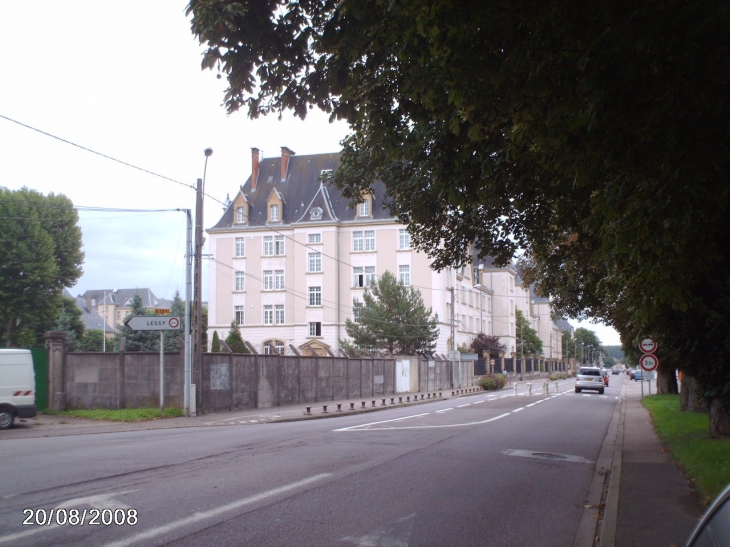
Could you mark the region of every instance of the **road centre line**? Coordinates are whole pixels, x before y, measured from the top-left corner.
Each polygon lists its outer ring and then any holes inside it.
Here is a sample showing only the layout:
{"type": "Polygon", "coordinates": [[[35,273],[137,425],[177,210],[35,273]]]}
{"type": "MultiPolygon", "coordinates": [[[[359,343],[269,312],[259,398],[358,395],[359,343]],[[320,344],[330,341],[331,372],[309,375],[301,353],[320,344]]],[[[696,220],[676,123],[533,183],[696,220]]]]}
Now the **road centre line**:
{"type": "Polygon", "coordinates": [[[455,409],[452,407],[450,408],[448,408],[436,411],[436,413],[441,413],[455,409]]]}
{"type": "Polygon", "coordinates": [[[118,541],[107,544],[103,547],[126,547],[144,540],[160,536],[182,527],[197,523],[249,505],[273,496],[305,486],[331,476],[331,473],[322,473],[293,483],[276,488],[245,498],[230,503],[210,510],[196,513],[190,516],[164,525],[151,528],[151,529],[118,541]]]}
{"type": "Polygon", "coordinates": [[[512,411],[510,412],[515,413],[521,411],[525,409],[525,407],[521,407],[512,411]]]}
{"type": "Polygon", "coordinates": [[[393,422],[418,417],[426,416],[431,413],[425,413],[421,414],[413,415],[394,419],[375,422],[353,426],[348,427],[334,430],[335,431],[343,431],[357,429],[368,426],[373,425],[377,425],[385,423],[393,422]]]}
{"type": "Polygon", "coordinates": [[[482,401],[478,401],[472,404],[479,404],[487,401],[485,400],[480,400],[482,401]]]}
{"type": "Polygon", "coordinates": [[[471,406],[471,403],[468,404],[458,405],[457,408],[463,408],[461,407],[471,406]]]}
{"type": "Polygon", "coordinates": [[[460,424],[432,425],[393,427],[385,427],[370,429],[359,429],[371,424],[366,424],[363,426],[355,426],[337,430],[333,430],[334,432],[341,431],[377,431],[388,430],[433,429],[461,427],[485,424],[491,422],[510,416],[510,413],[506,413],[489,419],[479,421],[460,424]]]}

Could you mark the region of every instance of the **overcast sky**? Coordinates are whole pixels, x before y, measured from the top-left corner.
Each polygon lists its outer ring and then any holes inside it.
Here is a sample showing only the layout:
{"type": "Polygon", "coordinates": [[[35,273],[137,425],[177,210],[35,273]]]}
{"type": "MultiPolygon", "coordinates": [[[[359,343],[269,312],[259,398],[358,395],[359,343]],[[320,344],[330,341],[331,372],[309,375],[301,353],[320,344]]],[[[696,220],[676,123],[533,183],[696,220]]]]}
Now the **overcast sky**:
{"type": "MultiPolygon", "coordinates": [[[[192,35],[185,15],[186,1],[171,0],[108,2],[93,0],[44,0],[20,2],[0,1],[0,117],[0,185],[13,189],[25,186],[46,194],[52,192],[67,195],[76,206],[160,211],[156,212],[79,211],[85,256],[84,275],[70,291],[76,295],[91,289],[149,287],[158,297],[171,298],[177,289],[184,295],[185,215],[175,209],[194,209],[196,179],[203,177],[205,147],[214,149],[207,167],[204,225],[209,228],[221,217],[223,201],[251,176],[251,147],[262,149],[264,158],[278,156],[283,145],[302,155],[338,151],[348,129],[344,123],[329,123],[327,116],[313,110],[304,123],[288,114],[281,122],[274,116],[252,121],[242,112],[228,116],[222,106],[225,80],[199,68],[203,49],[192,35]],[[6,117],[41,131],[156,174],[160,177],[123,165],[12,122],[6,117]]],[[[607,345],[620,343],[616,332],[600,325],[585,324],[607,345]]],[[[206,282],[202,298],[207,300],[206,282]]]]}

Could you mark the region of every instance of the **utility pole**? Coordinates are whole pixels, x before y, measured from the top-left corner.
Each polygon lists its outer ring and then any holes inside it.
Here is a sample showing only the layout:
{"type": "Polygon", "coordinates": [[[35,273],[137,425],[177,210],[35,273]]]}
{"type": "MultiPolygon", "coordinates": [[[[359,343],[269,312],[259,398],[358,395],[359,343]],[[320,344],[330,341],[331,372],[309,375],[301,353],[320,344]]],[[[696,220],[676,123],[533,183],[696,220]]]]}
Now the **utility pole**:
{"type": "Polygon", "coordinates": [[[204,242],[203,231],[203,198],[208,159],[213,153],[212,149],[208,148],[204,150],[205,160],[203,179],[197,179],[196,194],[195,244],[194,257],[194,295],[193,318],[193,351],[194,357],[193,364],[193,368],[201,369],[202,353],[202,257],[202,250],[204,242]]]}
{"type": "Polygon", "coordinates": [[[520,375],[519,377],[520,381],[523,379],[522,376],[524,364],[524,344],[523,331],[524,319],[520,323],[520,339],[521,353],[520,368],[519,366],[520,371],[520,375]]]}
{"type": "Polygon", "coordinates": [[[455,319],[454,315],[455,311],[455,296],[454,289],[453,285],[450,289],[451,295],[451,334],[452,346],[451,350],[452,370],[452,388],[456,389],[456,377],[455,354],[456,347],[455,338],[455,319]]]}

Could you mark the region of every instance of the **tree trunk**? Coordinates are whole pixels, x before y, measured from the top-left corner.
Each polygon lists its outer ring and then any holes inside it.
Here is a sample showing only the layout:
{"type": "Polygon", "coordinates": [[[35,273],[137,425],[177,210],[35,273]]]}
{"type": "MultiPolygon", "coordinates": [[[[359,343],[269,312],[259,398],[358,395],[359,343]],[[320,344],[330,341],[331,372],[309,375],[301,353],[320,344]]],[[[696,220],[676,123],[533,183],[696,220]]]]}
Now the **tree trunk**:
{"type": "Polygon", "coordinates": [[[707,402],[703,397],[698,384],[694,377],[690,376],[683,372],[680,395],[680,407],[682,411],[705,413],[709,413],[709,408],[707,402]]]}
{"type": "Polygon", "coordinates": [[[710,436],[714,438],[726,438],[730,437],[730,406],[721,398],[716,397],[710,400],[710,436]]]}
{"type": "Polygon", "coordinates": [[[679,392],[676,377],[676,370],[660,366],[658,368],[656,384],[658,394],[678,394],[679,392]]]}

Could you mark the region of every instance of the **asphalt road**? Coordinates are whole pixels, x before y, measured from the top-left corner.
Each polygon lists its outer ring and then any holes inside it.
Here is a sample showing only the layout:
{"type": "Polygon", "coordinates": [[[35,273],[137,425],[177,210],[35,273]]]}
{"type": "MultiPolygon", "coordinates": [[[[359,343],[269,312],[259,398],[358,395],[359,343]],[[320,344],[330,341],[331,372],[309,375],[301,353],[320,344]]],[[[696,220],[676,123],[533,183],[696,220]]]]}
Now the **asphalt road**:
{"type": "Polygon", "coordinates": [[[583,513],[598,457],[621,389],[616,377],[603,396],[593,392],[573,393],[573,381],[561,382],[560,395],[535,389],[532,394],[488,393],[368,414],[302,422],[160,430],[9,440],[1,445],[2,477],[0,484],[0,545],[151,546],[297,545],[304,546],[560,546],[572,545],[583,513]],[[53,524],[38,525],[48,520],[53,509],[53,524]]]}

